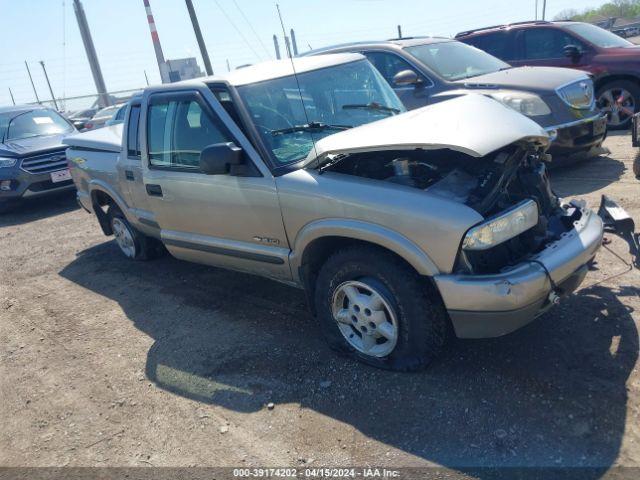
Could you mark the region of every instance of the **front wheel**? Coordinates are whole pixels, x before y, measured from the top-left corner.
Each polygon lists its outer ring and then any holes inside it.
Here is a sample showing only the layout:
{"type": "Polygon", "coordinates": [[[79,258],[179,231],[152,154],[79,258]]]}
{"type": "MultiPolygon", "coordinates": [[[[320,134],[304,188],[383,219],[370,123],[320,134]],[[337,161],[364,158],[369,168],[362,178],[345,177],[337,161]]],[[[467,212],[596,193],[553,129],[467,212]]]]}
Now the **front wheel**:
{"type": "Polygon", "coordinates": [[[128,258],[135,260],[148,260],[154,258],[160,254],[161,246],[159,242],[153,238],[146,236],[132,226],[118,207],[113,205],[109,208],[108,215],[109,221],[117,244],[123,254],[128,258]]]}
{"type": "Polygon", "coordinates": [[[449,320],[441,300],[436,290],[413,270],[392,254],[374,247],[355,247],[340,251],[331,256],[320,270],[315,289],[315,300],[318,319],[326,339],[331,347],[376,367],[402,371],[412,371],[424,368],[442,351],[449,333],[449,320]]]}
{"type": "Polygon", "coordinates": [[[631,122],[633,114],[637,112],[640,107],[640,87],[634,82],[627,80],[618,80],[607,83],[600,88],[597,93],[598,104],[601,110],[607,114],[607,127],[612,130],[628,128],[631,122]]]}

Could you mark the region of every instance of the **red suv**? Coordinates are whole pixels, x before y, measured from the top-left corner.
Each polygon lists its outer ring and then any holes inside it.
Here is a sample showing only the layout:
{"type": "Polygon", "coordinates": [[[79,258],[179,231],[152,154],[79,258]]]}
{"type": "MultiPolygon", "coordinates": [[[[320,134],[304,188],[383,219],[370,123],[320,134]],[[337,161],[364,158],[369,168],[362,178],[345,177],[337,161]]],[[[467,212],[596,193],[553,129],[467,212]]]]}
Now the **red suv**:
{"type": "Polygon", "coordinates": [[[601,110],[607,113],[609,129],[629,128],[633,114],[640,109],[640,47],[606,30],[591,24],[567,21],[555,22],[535,21],[490,27],[462,32],[456,35],[457,39],[483,50],[515,66],[523,65],[568,67],[589,71],[594,77],[597,100],[601,110]]]}

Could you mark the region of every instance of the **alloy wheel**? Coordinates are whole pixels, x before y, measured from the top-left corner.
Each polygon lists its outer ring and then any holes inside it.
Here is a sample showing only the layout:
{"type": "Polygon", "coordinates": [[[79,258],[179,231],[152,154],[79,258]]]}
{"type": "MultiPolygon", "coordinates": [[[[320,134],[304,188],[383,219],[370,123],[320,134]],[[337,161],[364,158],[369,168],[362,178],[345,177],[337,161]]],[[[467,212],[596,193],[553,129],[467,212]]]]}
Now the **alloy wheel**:
{"type": "Polygon", "coordinates": [[[332,301],[332,313],[341,333],[349,344],[359,352],[376,357],[384,357],[390,354],[396,346],[399,330],[397,317],[394,310],[381,293],[371,286],[361,281],[347,281],[338,286],[334,293],[332,301]]]}
{"type": "Polygon", "coordinates": [[[112,219],[112,227],[117,244],[123,253],[129,258],[134,258],[136,249],[133,236],[127,225],[118,217],[112,219]]]}
{"type": "Polygon", "coordinates": [[[620,126],[629,122],[635,111],[635,101],[633,96],[630,92],[623,88],[615,87],[606,90],[602,92],[598,99],[601,111],[605,112],[607,116],[608,125],[612,127],[620,126]]]}

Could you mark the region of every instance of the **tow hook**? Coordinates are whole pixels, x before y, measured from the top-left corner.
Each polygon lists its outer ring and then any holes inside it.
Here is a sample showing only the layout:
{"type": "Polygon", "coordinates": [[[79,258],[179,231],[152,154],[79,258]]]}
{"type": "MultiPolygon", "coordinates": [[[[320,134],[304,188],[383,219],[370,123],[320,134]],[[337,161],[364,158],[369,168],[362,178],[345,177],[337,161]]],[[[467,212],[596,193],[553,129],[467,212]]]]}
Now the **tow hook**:
{"type": "Polygon", "coordinates": [[[629,251],[633,258],[633,264],[636,268],[640,268],[640,255],[639,236],[635,231],[635,225],[634,221],[628,213],[613,200],[606,195],[602,195],[601,202],[598,213],[604,223],[605,231],[617,235],[626,241],[629,246],[629,251]]]}

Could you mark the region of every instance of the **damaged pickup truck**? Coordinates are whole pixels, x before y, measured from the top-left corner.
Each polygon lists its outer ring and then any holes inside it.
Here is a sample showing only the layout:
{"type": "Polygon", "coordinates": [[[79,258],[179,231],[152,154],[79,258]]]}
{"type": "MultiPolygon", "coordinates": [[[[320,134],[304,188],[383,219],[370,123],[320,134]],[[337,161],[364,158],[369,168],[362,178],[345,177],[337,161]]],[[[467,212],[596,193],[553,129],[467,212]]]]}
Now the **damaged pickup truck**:
{"type": "Polygon", "coordinates": [[[277,61],[241,69],[222,76],[150,88],[128,105],[125,124],[68,137],[68,157],[82,207],[95,214],[105,235],[114,235],[122,252],[131,259],[149,259],[166,248],[176,258],[257,274],[302,288],[330,346],[375,366],[409,371],[426,366],[443,348],[451,333],[463,338],[496,337],[513,331],[533,320],[581,283],[603,237],[603,222],[580,202],[561,202],[551,190],[544,163],[549,137],[536,123],[492,99],[474,94],[407,112],[391,88],[365,58],[355,53],[294,59],[295,73],[290,61],[277,61]]]}

